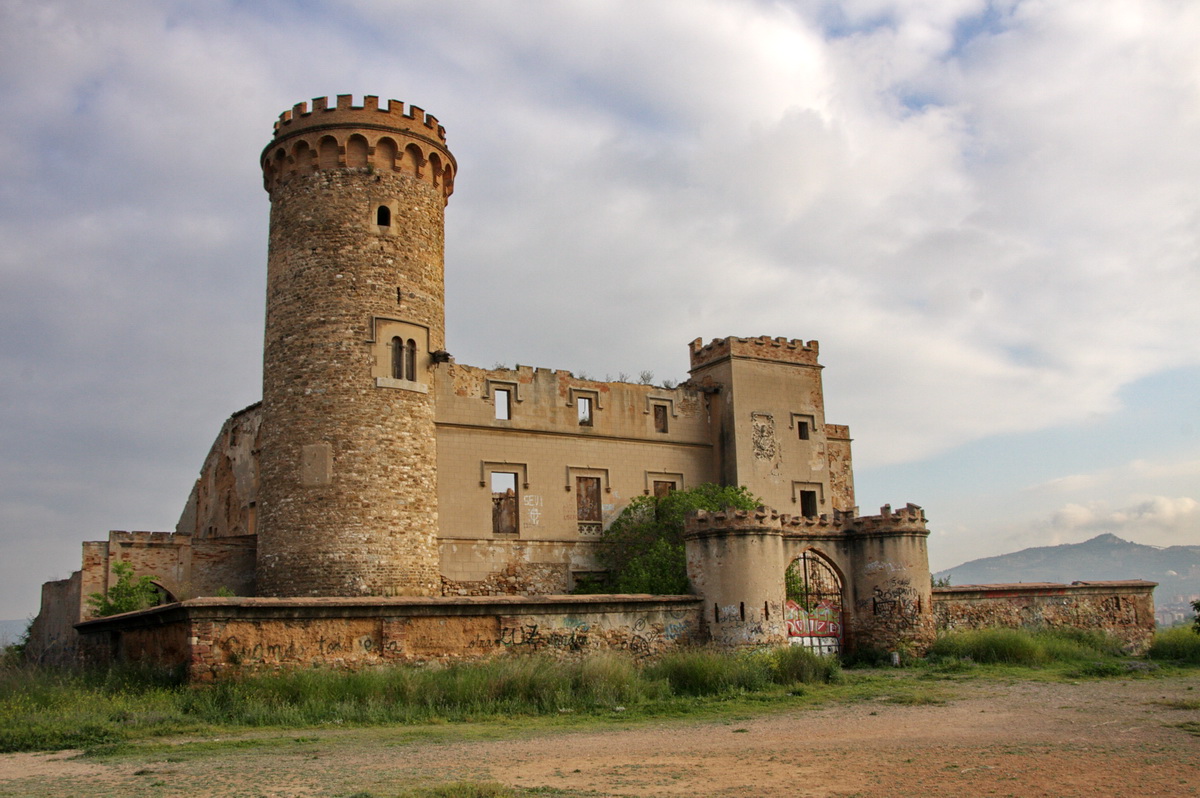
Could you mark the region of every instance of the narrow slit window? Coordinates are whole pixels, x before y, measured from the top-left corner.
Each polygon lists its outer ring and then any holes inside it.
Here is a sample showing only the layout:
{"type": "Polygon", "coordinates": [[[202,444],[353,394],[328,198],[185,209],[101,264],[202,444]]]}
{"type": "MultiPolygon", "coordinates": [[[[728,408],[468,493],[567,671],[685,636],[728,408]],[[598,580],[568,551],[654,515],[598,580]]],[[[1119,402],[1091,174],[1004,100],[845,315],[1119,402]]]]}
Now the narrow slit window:
{"type": "Polygon", "coordinates": [[[591,397],[577,397],[577,410],[578,422],[580,426],[593,426],[593,401],[591,397]]]}
{"type": "Polygon", "coordinates": [[[391,224],[391,212],[389,207],[382,205],[378,207],[376,215],[376,225],[383,227],[389,227],[391,224]]]}
{"type": "Polygon", "coordinates": [[[498,420],[510,420],[511,416],[511,393],[509,389],[501,388],[496,388],[494,392],[495,418],[498,420]]]}
{"type": "Polygon", "coordinates": [[[416,343],[414,339],[409,339],[406,346],[405,371],[405,379],[409,381],[415,381],[416,377],[416,343]]]}
{"type": "Polygon", "coordinates": [[[391,369],[393,379],[404,379],[405,369],[405,345],[403,341],[400,337],[394,337],[391,341],[391,352],[392,362],[391,369]]]}
{"type": "Polygon", "coordinates": [[[657,404],[653,406],[654,426],[655,431],[659,433],[668,433],[668,409],[666,405],[657,404]]]}

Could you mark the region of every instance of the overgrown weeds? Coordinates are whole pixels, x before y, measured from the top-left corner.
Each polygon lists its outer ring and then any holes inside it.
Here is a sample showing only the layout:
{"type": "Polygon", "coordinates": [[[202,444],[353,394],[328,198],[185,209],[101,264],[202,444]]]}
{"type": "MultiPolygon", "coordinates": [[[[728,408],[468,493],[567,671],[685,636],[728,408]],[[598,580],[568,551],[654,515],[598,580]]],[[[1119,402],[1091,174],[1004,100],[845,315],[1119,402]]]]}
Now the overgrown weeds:
{"type": "Polygon", "coordinates": [[[1101,633],[1075,629],[1047,629],[1032,631],[1014,629],[994,628],[951,633],[940,636],[929,651],[929,661],[938,664],[967,661],[980,664],[1002,664],[1035,667],[1061,663],[1078,663],[1091,660],[1103,661],[1122,657],[1121,642],[1101,633]]]}
{"type": "MultiPolygon", "coordinates": [[[[781,686],[839,681],[838,663],[799,649],[768,650],[746,654],[728,654],[698,649],[678,652],[644,666],[620,654],[600,654],[568,662],[538,656],[504,658],[438,667],[399,667],[357,672],[325,670],[284,671],[221,681],[210,685],[182,685],[176,674],[119,668],[87,674],[71,674],[22,669],[0,671],[0,751],[87,747],[167,733],[197,732],[218,727],[309,727],[325,725],[372,725],[470,721],[524,716],[603,715],[670,709],[684,699],[750,694],[785,694],[781,686]]],[[[687,712],[698,706],[686,702],[687,712]]]]}
{"type": "Polygon", "coordinates": [[[1157,633],[1154,641],[1147,654],[1148,658],[1155,661],[1169,662],[1190,665],[1200,665],[1200,635],[1190,626],[1177,626],[1157,633]]]}

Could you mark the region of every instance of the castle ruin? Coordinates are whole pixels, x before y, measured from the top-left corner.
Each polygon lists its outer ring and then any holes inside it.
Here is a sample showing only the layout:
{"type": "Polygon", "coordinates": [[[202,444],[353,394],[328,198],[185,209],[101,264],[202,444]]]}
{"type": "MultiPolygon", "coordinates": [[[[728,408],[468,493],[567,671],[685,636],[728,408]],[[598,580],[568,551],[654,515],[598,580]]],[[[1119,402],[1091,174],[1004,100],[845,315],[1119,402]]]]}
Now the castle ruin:
{"type": "Polygon", "coordinates": [[[697,339],[690,344],[690,378],[680,386],[598,381],[544,368],[480,368],[456,363],[445,342],[443,216],[458,174],[442,125],[422,109],[368,96],[359,107],[344,95],[297,105],[281,115],[260,160],[271,204],[262,401],[231,416],[220,430],[173,533],[111,532],[107,541],[84,543],[83,567],[69,579],[47,584],[29,650],[49,662],[136,658],[186,665],[198,679],[241,665],[360,664],[494,654],[504,650],[620,648],[649,653],[686,641],[733,646],[792,642],[819,650],[925,648],[935,634],[925,515],[918,506],[861,517],[855,504],[849,429],[826,421],[817,342],[768,337],[697,339]],[[704,513],[688,522],[687,549],[692,596],[568,596],[580,579],[595,574],[595,542],[634,495],[654,495],[707,482],[745,486],[767,505],[757,513],[704,513]],[[168,603],[149,611],[90,620],[86,597],[109,587],[115,561],[155,577],[168,603]]]}

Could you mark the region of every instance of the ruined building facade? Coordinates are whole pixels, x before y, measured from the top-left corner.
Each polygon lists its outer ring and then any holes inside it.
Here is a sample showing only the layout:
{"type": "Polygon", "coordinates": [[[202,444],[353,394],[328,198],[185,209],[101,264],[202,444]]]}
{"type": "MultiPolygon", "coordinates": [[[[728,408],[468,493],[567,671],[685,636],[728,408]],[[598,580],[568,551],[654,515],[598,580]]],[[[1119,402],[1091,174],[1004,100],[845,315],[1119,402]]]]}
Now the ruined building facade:
{"type": "MultiPolygon", "coordinates": [[[[271,204],[262,402],[233,415],[220,430],[174,533],[111,533],[108,541],[85,544],[85,566],[72,579],[47,585],[34,646],[46,649],[87,618],[85,596],[108,588],[115,560],[152,575],[184,615],[201,606],[212,641],[193,624],[185,635],[191,661],[218,666],[222,617],[289,607],[341,607],[360,621],[346,650],[413,652],[401,615],[446,612],[448,597],[532,597],[567,594],[596,567],[591,551],[604,528],[632,498],[711,482],[745,486],[771,509],[755,515],[696,518],[688,532],[689,573],[697,597],[653,612],[685,613],[663,627],[678,622],[688,638],[728,643],[800,642],[824,649],[853,645],[922,647],[934,634],[924,515],[916,506],[860,519],[855,504],[849,430],[826,422],[817,343],[762,336],[691,342],[689,379],[678,387],[597,381],[543,368],[485,369],[456,363],[445,344],[443,221],[458,173],[441,124],[419,108],[340,96],[332,107],[323,98],[282,113],[260,161],[271,204]],[[255,597],[253,601],[228,598],[222,611],[204,596],[255,597]]],[[[473,599],[472,611],[487,617],[478,650],[500,644],[514,615],[473,599]]],[[[130,627],[92,620],[78,630],[137,638],[130,627]]],[[[572,613],[568,600],[550,612],[572,613]]]]}

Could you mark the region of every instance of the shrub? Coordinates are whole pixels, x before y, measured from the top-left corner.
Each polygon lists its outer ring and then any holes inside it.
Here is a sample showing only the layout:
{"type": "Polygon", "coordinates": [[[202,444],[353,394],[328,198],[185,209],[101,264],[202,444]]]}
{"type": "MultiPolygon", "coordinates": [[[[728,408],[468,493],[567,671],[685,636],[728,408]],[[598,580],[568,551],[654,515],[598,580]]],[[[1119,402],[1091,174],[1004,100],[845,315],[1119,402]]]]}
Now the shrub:
{"type": "Polygon", "coordinates": [[[607,588],[614,592],[664,594],[683,594],[689,592],[683,538],[684,520],[688,512],[695,510],[719,511],[728,508],[753,510],[761,503],[743,487],[725,487],[706,483],[687,490],[673,491],[662,497],[640,496],[633,499],[600,539],[597,554],[598,561],[608,572],[607,588]]]}
{"type": "Polygon", "coordinates": [[[87,600],[96,616],[101,617],[140,610],[155,606],[160,603],[160,594],[158,589],[153,583],[154,576],[144,575],[135,579],[133,573],[133,568],[129,563],[117,562],[112,565],[112,571],[117,577],[117,581],[104,593],[92,593],[87,600]]]}

